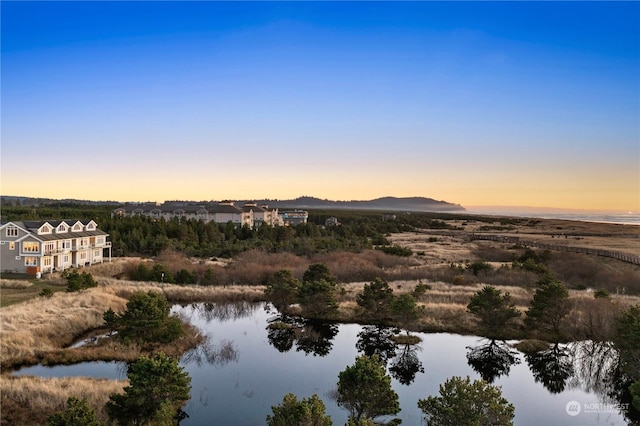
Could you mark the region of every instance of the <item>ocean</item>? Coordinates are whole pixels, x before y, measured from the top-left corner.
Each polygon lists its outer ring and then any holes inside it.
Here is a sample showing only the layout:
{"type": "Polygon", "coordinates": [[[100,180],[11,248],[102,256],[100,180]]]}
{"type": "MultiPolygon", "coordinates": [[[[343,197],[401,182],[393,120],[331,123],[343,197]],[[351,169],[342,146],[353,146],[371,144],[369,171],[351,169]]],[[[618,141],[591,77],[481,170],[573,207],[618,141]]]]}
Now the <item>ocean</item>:
{"type": "Polygon", "coordinates": [[[529,211],[522,210],[522,211],[476,208],[469,208],[466,212],[472,214],[495,216],[523,217],[530,218],[553,219],[590,222],[609,223],[632,225],[640,225],[640,213],[628,212],[630,213],[601,213],[579,212],[553,212],[529,211]]]}

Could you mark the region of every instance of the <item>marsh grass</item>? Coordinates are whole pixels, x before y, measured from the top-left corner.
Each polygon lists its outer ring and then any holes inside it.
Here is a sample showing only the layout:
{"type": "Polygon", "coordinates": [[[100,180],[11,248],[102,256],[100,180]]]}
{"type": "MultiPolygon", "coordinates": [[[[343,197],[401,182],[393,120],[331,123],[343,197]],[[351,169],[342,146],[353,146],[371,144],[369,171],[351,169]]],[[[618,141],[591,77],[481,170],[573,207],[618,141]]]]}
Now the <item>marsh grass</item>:
{"type": "Polygon", "coordinates": [[[391,340],[395,343],[399,345],[415,345],[421,342],[422,340],[419,336],[407,334],[398,334],[400,335],[395,335],[391,337],[391,340]]]}
{"type": "Polygon", "coordinates": [[[121,393],[124,387],[128,384],[128,380],[117,380],[95,379],[81,377],[67,378],[45,378],[29,376],[19,376],[1,375],[0,380],[2,411],[2,424],[21,426],[31,426],[35,424],[44,424],[48,416],[66,408],[66,401],[70,397],[86,398],[90,406],[94,408],[98,417],[104,421],[108,419],[104,407],[111,394],[121,393]]]}
{"type": "Polygon", "coordinates": [[[103,312],[110,308],[122,310],[126,303],[125,299],[103,292],[99,287],[89,290],[73,293],[59,292],[48,298],[40,298],[3,308],[0,312],[0,339],[3,343],[0,347],[0,359],[4,368],[12,364],[11,360],[32,359],[42,353],[62,348],[72,343],[74,339],[89,330],[103,326],[103,312]]]}

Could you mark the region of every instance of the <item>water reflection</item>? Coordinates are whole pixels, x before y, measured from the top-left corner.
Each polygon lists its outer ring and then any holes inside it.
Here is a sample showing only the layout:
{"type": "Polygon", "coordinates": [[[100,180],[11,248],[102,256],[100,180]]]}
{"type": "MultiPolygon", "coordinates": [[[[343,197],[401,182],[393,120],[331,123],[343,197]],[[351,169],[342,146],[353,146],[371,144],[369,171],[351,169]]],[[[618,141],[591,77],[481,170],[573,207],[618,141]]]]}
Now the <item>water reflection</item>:
{"type": "Polygon", "coordinates": [[[337,335],[339,328],[337,324],[324,322],[310,319],[305,319],[300,317],[281,314],[268,319],[267,331],[268,330],[267,338],[270,344],[274,346],[279,352],[286,352],[290,350],[296,345],[296,351],[301,351],[308,355],[324,357],[330,353],[333,346],[333,339],[337,335]]]}
{"type": "Polygon", "coordinates": [[[570,350],[556,342],[548,349],[531,354],[526,354],[525,358],[536,382],[541,382],[546,389],[550,392],[556,394],[564,391],[568,380],[574,372],[573,361],[570,350]]]}
{"type": "Polygon", "coordinates": [[[223,340],[219,344],[214,344],[208,335],[206,335],[203,342],[197,347],[189,351],[182,356],[181,361],[183,363],[193,363],[199,367],[205,364],[222,366],[230,362],[238,362],[239,351],[234,345],[233,341],[223,340]]]}
{"type": "Polygon", "coordinates": [[[520,363],[518,356],[518,352],[512,349],[506,342],[493,339],[483,339],[479,345],[466,347],[469,351],[467,355],[468,364],[488,383],[493,383],[499,377],[503,375],[508,375],[512,366],[520,363]]]}
{"type": "MultiPolygon", "coordinates": [[[[226,322],[248,317],[255,314],[257,310],[263,307],[263,305],[258,303],[253,303],[243,301],[226,304],[206,303],[196,303],[189,305],[191,315],[196,315],[208,323],[213,321],[226,322]]],[[[186,308],[183,308],[182,314],[184,314],[186,308]]]]}
{"type": "Polygon", "coordinates": [[[424,373],[424,369],[422,363],[419,358],[417,352],[422,350],[420,346],[416,345],[404,344],[400,353],[391,362],[389,370],[393,378],[394,378],[404,385],[410,385],[415,379],[417,373],[424,373]]]}
{"type": "Polygon", "coordinates": [[[357,334],[358,338],[356,344],[356,348],[359,352],[369,356],[378,355],[385,365],[388,360],[396,356],[396,343],[392,340],[393,336],[399,332],[399,329],[391,327],[375,325],[362,326],[362,330],[357,334]]]}
{"type": "Polygon", "coordinates": [[[609,342],[582,341],[572,343],[568,345],[569,353],[573,358],[574,374],[570,381],[570,387],[579,388],[587,392],[594,392],[604,397],[608,395],[611,391],[611,383],[610,378],[617,367],[618,363],[618,353],[613,344],[609,342]]]}
{"type": "MultiPolygon", "coordinates": [[[[516,407],[514,423],[523,426],[537,426],[543,424],[560,424],[570,426],[600,426],[606,424],[625,424],[624,415],[630,422],[637,421],[637,413],[631,409],[628,380],[617,367],[617,356],[610,346],[587,341],[547,347],[542,353],[526,356],[518,353],[513,364],[509,355],[501,354],[504,342],[481,340],[477,337],[437,333],[414,333],[423,340],[419,346],[396,345],[391,338],[400,331],[387,327],[350,324],[331,324],[326,327],[295,317],[286,317],[268,310],[265,304],[250,305],[237,304],[223,308],[203,305],[175,306],[172,311],[182,314],[211,339],[208,344],[182,358],[181,363],[192,377],[191,400],[184,409],[190,416],[181,423],[185,426],[197,426],[210,424],[235,425],[265,424],[265,417],[290,391],[300,398],[316,394],[322,397],[335,424],[346,424],[346,412],[327,396],[336,385],[339,373],[359,354],[378,354],[385,362],[394,378],[392,386],[399,395],[403,424],[420,425],[424,414],[416,406],[416,399],[438,394],[438,386],[451,376],[490,377],[500,381],[504,397],[516,407]],[[566,404],[573,400],[583,405],[607,402],[610,398],[620,404],[622,414],[615,409],[604,412],[584,412],[574,418],[566,413],[566,404]],[[283,323],[281,328],[270,327],[277,322],[283,323]],[[427,369],[429,375],[420,376],[427,369]]],[[[50,377],[84,376],[120,378],[126,373],[126,365],[115,366],[111,363],[84,363],[76,365],[51,368],[36,366],[13,373],[17,375],[33,374],[50,377]]]]}

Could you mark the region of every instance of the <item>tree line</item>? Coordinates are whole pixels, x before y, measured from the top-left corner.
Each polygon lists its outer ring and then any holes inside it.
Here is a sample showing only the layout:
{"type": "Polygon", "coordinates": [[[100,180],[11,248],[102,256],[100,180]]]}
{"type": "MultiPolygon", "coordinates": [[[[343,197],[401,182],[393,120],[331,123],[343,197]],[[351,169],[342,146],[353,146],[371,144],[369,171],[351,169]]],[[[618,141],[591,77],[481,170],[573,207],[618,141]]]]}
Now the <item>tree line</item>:
{"type": "Polygon", "coordinates": [[[115,205],[85,205],[69,203],[55,203],[38,207],[2,205],[0,214],[5,221],[30,220],[54,220],[74,218],[92,219],[110,236],[113,256],[139,255],[144,256],[155,256],[165,250],[170,249],[195,257],[219,257],[228,258],[250,249],[263,249],[270,252],[289,252],[299,255],[306,255],[337,250],[358,251],[371,248],[375,245],[389,245],[386,234],[424,228],[446,229],[451,227],[432,213],[398,214],[395,219],[385,220],[380,212],[352,211],[310,211],[308,223],[292,226],[276,226],[262,225],[254,229],[230,223],[223,224],[189,219],[152,219],[144,216],[124,217],[111,216],[115,205]],[[325,220],[333,215],[339,218],[340,226],[324,226],[325,220]]]}

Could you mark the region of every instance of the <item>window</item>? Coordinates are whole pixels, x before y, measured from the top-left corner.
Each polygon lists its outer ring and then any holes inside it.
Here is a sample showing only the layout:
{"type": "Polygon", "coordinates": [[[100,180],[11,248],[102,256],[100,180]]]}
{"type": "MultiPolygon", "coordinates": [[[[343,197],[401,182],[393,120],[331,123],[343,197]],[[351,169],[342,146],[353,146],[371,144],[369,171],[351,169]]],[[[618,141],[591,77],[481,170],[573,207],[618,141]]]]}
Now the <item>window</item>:
{"type": "Polygon", "coordinates": [[[41,234],[47,234],[51,233],[52,229],[50,226],[45,224],[40,229],[38,233],[41,234]]]}
{"type": "Polygon", "coordinates": [[[14,250],[15,248],[15,242],[9,242],[9,250],[14,250]]]}
{"type": "Polygon", "coordinates": [[[62,249],[71,249],[71,240],[64,240],[62,243],[62,249]]]}
{"type": "Polygon", "coordinates": [[[94,253],[94,257],[101,257],[101,251],[99,250],[95,250],[94,253]]]}
{"type": "Polygon", "coordinates": [[[39,243],[37,242],[23,242],[23,252],[39,252],[39,243]]]}
{"type": "Polygon", "coordinates": [[[68,228],[66,224],[63,223],[59,225],[56,230],[57,233],[66,233],[68,230],[68,228]]]}
{"type": "Polygon", "coordinates": [[[25,266],[37,266],[37,257],[28,256],[26,257],[25,258],[25,266]]]}
{"type": "Polygon", "coordinates": [[[98,244],[103,244],[104,242],[104,237],[97,237],[96,242],[98,244]]]}
{"type": "Polygon", "coordinates": [[[63,262],[66,264],[70,262],[70,260],[69,255],[64,255],[63,262]]]}
{"type": "Polygon", "coordinates": [[[17,237],[18,235],[18,227],[17,227],[13,225],[9,225],[6,229],[6,236],[9,237],[17,237]]]}
{"type": "Polygon", "coordinates": [[[48,267],[52,266],[51,265],[51,258],[49,257],[44,257],[43,260],[42,265],[48,267]]]}
{"type": "Polygon", "coordinates": [[[82,231],[82,225],[80,223],[76,223],[73,227],[74,228],[72,228],[74,232],[77,232],[82,231]]]}
{"type": "Polygon", "coordinates": [[[47,242],[49,243],[45,243],[44,248],[45,252],[51,252],[55,250],[55,243],[53,242],[47,242]]]}
{"type": "Polygon", "coordinates": [[[86,229],[90,231],[92,231],[96,229],[95,224],[91,222],[88,225],[87,223],[86,229]]]}
{"type": "Polygon", "coordinates": [[[87,253],[86,252],[82,252],[81,254],[80,252],[80,259],[82,260],[86,260],[87,256],[87,253]]]}

